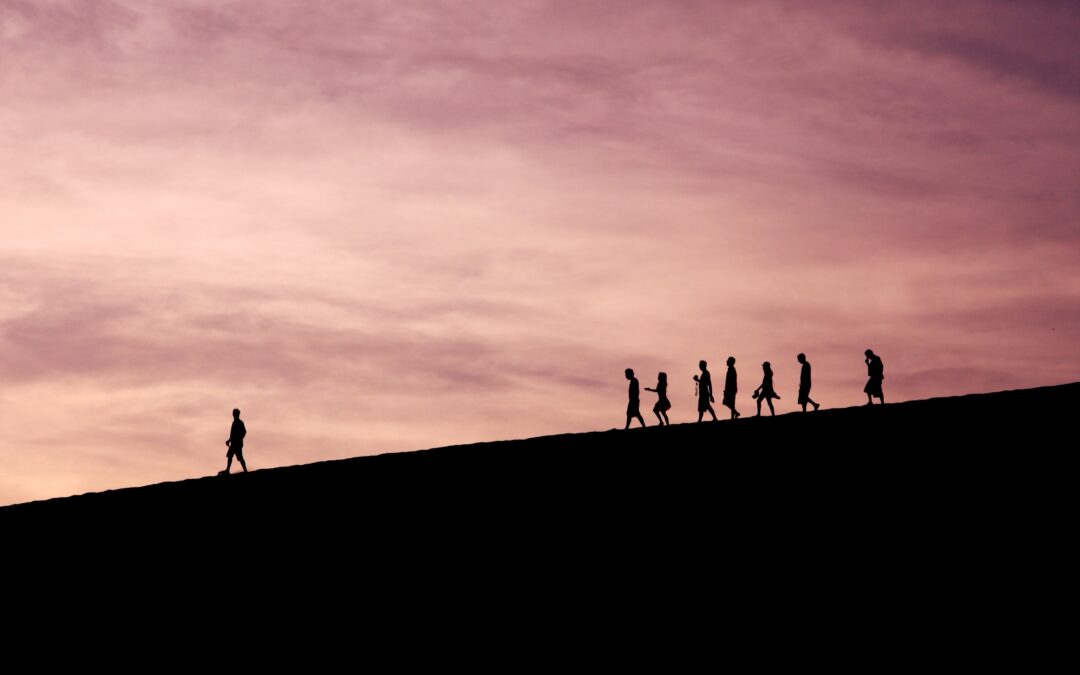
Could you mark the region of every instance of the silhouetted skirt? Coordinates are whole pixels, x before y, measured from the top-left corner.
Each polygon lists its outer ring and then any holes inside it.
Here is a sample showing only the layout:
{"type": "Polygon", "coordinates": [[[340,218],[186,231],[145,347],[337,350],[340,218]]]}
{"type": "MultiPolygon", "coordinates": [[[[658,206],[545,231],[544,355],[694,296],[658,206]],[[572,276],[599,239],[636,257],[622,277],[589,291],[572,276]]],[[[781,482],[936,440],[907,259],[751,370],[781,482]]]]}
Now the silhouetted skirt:
{"type": "Polygon", "coordinates": [[[764,399],[778,399],[780,398],[770,384],[768,387],[763,385],[761,389],[759,394],[759,398],[764,399]]]}
{"type": "Polygon", "coordinates": [[[882,385],[882,379],[878,378],[870,378],[864,388],[864,392],[873,397],[883,398],[882,385]]]}
{"type": "Polygon", "coordinates": [[[798,395],[798,404],[807,404],[809,401],[810,386],[800,387],[798,395]]]}
{"type": "Polygon", "coordinates": [[[628,404],[626,416],[628,417],[632,417],[640,415],[639,404],[639,400],[631,400],[628,404]]]}
{"type": "Polygon", "coordinates": [[[730,408],[735,406],[736,391],[730,390],[725,390],[723,396],[722,404],[730,408]]]}
{"type": "Polygon", "coordinates": [[[671,409],[671,404],[669,400],[665,397],[661,397],[654,406],[653,410],[655,413],[664,412],[671,409]]]}

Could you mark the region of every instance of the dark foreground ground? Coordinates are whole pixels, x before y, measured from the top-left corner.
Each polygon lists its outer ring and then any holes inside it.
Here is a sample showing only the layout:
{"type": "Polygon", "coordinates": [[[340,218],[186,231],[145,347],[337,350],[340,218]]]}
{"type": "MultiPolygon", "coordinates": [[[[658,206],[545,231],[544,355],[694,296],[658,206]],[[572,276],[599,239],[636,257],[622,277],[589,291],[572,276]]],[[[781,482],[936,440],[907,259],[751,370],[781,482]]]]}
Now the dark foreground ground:
{"type": "Polygon", "coordinates": [[[14,594],[52,589],[60,604],[35,604],[52,621],[63,606],[103,607],[135,595],[144,605],[126,618],[169,615],[196,633],[223,637],[251,621],[289,631],[351,631],[350,644],[362,619],[402,636],[424,624],[428,634],[454,629],[472,636],[455,647],[491,658],[507,647],[517,662],[559,666],[579,645],[609,665],[608,654],[633,662],[640,648],[654,653],[650,669],[678,667],[682,642],[694,651],[693,663],[731,664],[730,643],[754,663],[844,664],[853,668],[945,665],[987,663],[1031,669],[1067,639],[1057,613],[1071,611],[1066,589],[1074,567],[1076,414],[1080,383],[1039,389],[715,423],[544,437],[352,459],[177,482],[0,508],[6,587],[14,594]]]}

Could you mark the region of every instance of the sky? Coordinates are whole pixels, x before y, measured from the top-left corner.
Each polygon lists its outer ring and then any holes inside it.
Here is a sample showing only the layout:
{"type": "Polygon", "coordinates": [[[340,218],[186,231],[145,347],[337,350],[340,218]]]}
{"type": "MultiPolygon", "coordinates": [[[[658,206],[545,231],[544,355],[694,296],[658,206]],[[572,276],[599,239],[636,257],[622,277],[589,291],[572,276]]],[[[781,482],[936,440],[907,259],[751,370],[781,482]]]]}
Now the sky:
{"type": "Polygon", "coordinates": [[[661,369],[669,374],[672,422],[696,420],[692,376],[702,358],[721,382],[725,358],[736,356],[744,415],[766,359],[773,363],[780,413],[795,410],[800,350],[814,366],[814,398],[830,408],[864,403],[865,348],[883,356],[888,402],[1080,381],[1080,5],[1074,2],[718,2],[675,0],[459,2],[376,1],[0,0],[0,504],[206,475],[222,469],[232,407],[240,407],[249,430],[244,454],[253,468],[541,434],[622,428],[629,366],[651,387],[661,369]]]}

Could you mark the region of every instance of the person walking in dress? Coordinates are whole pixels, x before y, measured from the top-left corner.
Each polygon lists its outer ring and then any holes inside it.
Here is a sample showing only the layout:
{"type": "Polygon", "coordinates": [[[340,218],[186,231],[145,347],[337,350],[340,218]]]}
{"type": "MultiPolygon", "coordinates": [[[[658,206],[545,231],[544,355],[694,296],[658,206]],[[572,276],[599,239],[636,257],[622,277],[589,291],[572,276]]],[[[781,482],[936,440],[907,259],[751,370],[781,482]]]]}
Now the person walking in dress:
{"type": "Polygon", "coordinates": [[[634,374],[634,370],[627,368],[625,372],[626,379],[629,380],[628,396],[629,400],[626,415],[626,424],[625,429],[629,429],[632,419],[638,419],[642,427],[646,426],[645,422],[640,413],[639,387],[639,383],[634,374]]]}
{"type": "Polygon", "coordinates": [[[671,404],[668,398],[667,393],[668,384],[667,379],[667,374],[661,371],[658,375],[658,380],[656,388],[645,388],[645,390],[657,393],[658,399],[653,409],[654,414],[658,417],[660,426],[671,425],[666,412],[671,408],[671,404]]]}
{"type": "Polygon", "coordinates": [[[775,415],[774,407],[772,403],[772,399],[780,399],[779,395],[775,391],[773,385],[773,373],[770,362],[765,362],[762,364],[763,370],[763,379],[761,384],[755,391],[753,396],[757,399],[757,416],[761,416],[761,405],[763,400],[767,402],[770,411],[770,415],[775,415]]]}
{"type": "Polygon", "coordinates": [[[864,353],[865,357],[865,362],[868,369],[868,381],[864,389],[868,399],[867,405],[873,405],[873,397],[879,398],[881,404],[884,404],[884,398],[882,384],[884,378],[883,371],[883,363],[880,357],[874,353],[871,349],[867,349],[864,353]]]}

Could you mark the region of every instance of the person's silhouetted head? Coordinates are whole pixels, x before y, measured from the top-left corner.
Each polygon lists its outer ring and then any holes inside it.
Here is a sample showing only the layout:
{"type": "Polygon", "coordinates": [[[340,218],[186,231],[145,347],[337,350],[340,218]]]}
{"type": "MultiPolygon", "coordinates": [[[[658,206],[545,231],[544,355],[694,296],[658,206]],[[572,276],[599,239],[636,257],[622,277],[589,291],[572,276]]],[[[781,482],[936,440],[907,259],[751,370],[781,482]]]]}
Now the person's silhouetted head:
{"type": "Polygon", "coordinates": [[[874,356],[874,352],[870,349],[867,349],[864,353],[867,358],[870,358],[874,356]]]}
{"type": "Polygon", "coordinates": [[[797,356],[797,361],[800,363],[804,363],[806,362],[806,358],[804,353],[799,353],[797,356]]]}
{"type": "Polygon", "coordinates": [[[633,378],[634,376],[634,372],[632,369],[628,368],[625,371],[625,375],[628,380],[633,378]]]}
{"type": "Polygon", "coordinates": [[[701,360],[700,362],[699,360],[699,369],[703,371],[707,369],[707,364],[705,360],[701,360]]]}
{"type": "Polygon", "coordinates": [[[771,373],[771,366],[770,362],[766,361],[767,362],[763,362],[762,367],[763,367],[763,371],[767,373],[771,373]]]}
{"type": "Polygon", "coordinates": [[[659,372],[658,375],[658,381],[664,383],[668,382],[667,381],[667,374],[664,372],[659,372]]]}
{"type": "Polygon", "coordinates": [[[239,409],[233,409],[232,414],[235,419],[239,419],[241,412],[239,409]]]}
{"type": "Polygon", "coordinates": [[[736,361],[734,357],[729,356],[726,362],[728,366],[732,366],[734,365],[736,361]]]}

